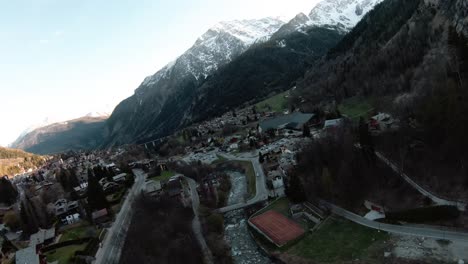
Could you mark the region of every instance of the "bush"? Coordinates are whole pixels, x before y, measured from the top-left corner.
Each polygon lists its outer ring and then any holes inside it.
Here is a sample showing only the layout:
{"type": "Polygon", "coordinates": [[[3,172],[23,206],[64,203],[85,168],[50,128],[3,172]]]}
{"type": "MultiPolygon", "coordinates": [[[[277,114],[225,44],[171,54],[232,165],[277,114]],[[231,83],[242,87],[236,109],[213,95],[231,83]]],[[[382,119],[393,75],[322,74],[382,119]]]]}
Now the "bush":
{"type": "Polygon", "coordinates": [[[213,214],[212,214],[206,218],[209,231],[211,232],[215,232],[221,235],[224,229],[224,220],[223,215],[215,213],[213,214]]]}

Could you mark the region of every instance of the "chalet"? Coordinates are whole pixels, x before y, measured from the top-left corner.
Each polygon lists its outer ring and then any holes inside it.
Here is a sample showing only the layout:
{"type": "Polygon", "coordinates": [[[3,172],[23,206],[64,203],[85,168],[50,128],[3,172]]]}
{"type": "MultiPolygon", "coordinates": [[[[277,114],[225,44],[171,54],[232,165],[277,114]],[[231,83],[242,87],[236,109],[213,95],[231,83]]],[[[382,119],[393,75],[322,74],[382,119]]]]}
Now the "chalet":
{"type": "Polygon", "coordinates": [[[105,183],[102,187],[103,191],[106,193],[110,193],[115,192],[120,189],[121,185],[118,184],[114,182],[109,182],[105,183]]]}
{"type": "Polygon", "coordinates": [[[326,136],[337,136],[338,131],[343,127],[344,123],[344,119],[340,118],[338,119],[326,120],[324,124],[323,130],[326,136]]]}
{"type": "Polygon", "coordinates": [[[150,180],[145,183],[144,191],[145,193],[146,194],[150,196],[158,196],[161,194],[162,190],[161,182],[159,181],[150,180]]]}
{"type": "Polygon", "coordinates": [[[62,216],[68,213],[70,212],[68,211],[77,210],[79,206],[79,205],[77,201],[68,201],[65,199],[59,199],[54,203],[55,215],[58,216],[62,216]]]}
{"type": "Polygon", "coordinates": [[[270,191],[270,196],[273,197],[280,197],[285,196],[285,188],[283,179],[283,175],[281,171],[275,170],[273,170],[268,172],[268,182],[269,180],[271,184],[270,186],[271,190],[270,191]]]}
{"type": "Polygon", "coordinates": [[[126,180],[127,173],[126,175],[126,173],[122,173],[120,174],[119,174],[115,176],[112,178],[114,182],[121,183],[125,182],[126,180]]]}
{"type": "Polygon", "coordinates": [[[369,127],[371,131],[385,131],[397,129],[399,120],[393,118],[390,114],[384,113],[380,113],[370,118],[369,123],[369,127]]]}
{"type": "Polygon", "coordinates": [[[171,197],[175,197],[179,196],[182,192],[182,187],[179,176],[174,176],[170,178],[166,185],[167,192],[171,197]]]}

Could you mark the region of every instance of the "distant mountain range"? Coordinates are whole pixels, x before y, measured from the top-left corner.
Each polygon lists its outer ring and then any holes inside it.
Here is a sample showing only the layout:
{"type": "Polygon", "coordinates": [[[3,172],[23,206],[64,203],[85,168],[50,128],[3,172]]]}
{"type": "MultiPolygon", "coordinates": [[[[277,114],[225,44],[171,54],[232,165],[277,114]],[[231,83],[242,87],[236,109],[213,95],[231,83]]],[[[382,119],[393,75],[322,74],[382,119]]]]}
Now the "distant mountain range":
{"type": "Polygon", "coordinates": [[[59,129],[52,126],[29,133],[27,141],[17,142],[13,145],[40,153],[64,150],[68,148],[88,148],[109,146],[130,143],[139,143],[165,136],[187,125],[222,113],[249,101],[259,100],[271,93],[291,88],[298,78],[330,49],[380,0],[323,0],[308,15],[299,14],[293,19],[287,22],[275,17],[249,20],[240,20],[218,23],[197,39],[191,48],[153,75],[146,78],[136,90],[134,94],[120,103],[107,121],[92,122],[93,128],[83,130],[83,126],[74,126],[66,125],[67,129],[59,129]],[[65,136],[61,133],[74,134],[75,129],[81,129],[80,137],[65,136]],[[87,131],[87,135],[82,134],[87,131]]]}
{"type": "Polygon", "coordinates": [[[62,152],[74,149],[89,149],[94,148],[99,145],[101,139],[103,141],[103,131],[108,115],[106,114],[91,113],[83,117],[67,121],[49,124],[39,127],[28,133],[19,137],[15,142],[11,144],[12,148],[22,149],[29,152],[40,154],[48,154],[62,152]]]}

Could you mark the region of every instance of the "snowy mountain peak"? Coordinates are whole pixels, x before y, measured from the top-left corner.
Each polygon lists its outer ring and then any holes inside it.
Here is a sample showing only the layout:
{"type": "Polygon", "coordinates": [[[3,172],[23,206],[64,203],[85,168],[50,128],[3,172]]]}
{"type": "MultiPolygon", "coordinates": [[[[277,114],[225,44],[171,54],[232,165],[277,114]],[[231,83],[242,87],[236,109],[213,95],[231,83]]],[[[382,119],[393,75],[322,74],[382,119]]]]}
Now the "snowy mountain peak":
{"type": "Polygon", "coordinates": [[[323,0],[316,5],[311,11],[309,15],[302,13],[300,13],[287,23],[282,26],[272,37],[274,39],[278,39],[294,32],[300,32],[305,33],[307,28],[313,26],[333,26],[344,32],[350,31],[362,18],[369,11],[377,4],[384,0],[323,0]]]}
{"type": "Polygon", "coordinates": [[[250,45],[257,41],[257,40],[267,38],[277,31],[285,22],[284,20],[279,17],[269,17],[261,19],[242,20],[226,21],[220,22],[210,29],[198,41],[203,41],[206,39],[211,37],[213,32],[219,33],[223,32],[228,34],[240,40],[245,44],[250,45]]]}
{"type": "Polygon", "coordinates": [[[384,0],[325,0],[318,3],[315,8],[313,8],[308,17],[311,19],[311,24],[319,26],[330,25],[335,25],[340,26],[347,31],[351,30],[362,18],[369,11],[377,4],[384,0]]]}
{"type": "MultiPolygon", "coordinates": [[[[219,22],[208,30],[200,37],[196,41],[193,46],[173,62],[167,65],[155,74],[146,78],[141,85],[148,87],[155,84],[165,78],[173,71],[175,71],[180,74],[179,78],[191,75],[197,79],[207,76],[216,70],[222,65],[228,63],[243,52],[253,44],[257,42],[262,42],[267,40],[285,23],[283,19],[279,17],[267,17],[261,19],[239,20],[219,22]]],[[[139,95],[144,93],[142,89],[137,89],[136,94],[139,95]]]]}

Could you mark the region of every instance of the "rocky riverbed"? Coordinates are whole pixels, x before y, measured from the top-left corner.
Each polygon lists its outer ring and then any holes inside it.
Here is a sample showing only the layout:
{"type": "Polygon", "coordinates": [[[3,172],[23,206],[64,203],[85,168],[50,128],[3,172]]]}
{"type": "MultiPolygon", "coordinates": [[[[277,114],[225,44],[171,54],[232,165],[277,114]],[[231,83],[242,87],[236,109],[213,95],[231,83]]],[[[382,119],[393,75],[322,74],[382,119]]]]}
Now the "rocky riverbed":
{"type": "MultiPolygon", "coordinates": [[[[264,254],[252,238],[248,230],[247,217],[242,209],[229,212],[224,215],[225,219],[225,239],[230,245],[234,263],[239,264],[264,264],[272,263],[268,257],[264,255],[264,254]]],[[[247,187],[246,176],[238,172],[228,172],[228,174],[231,178],[232,186],[228,199],[228,205],[244,202],[247,192],[247,187]]]]}

